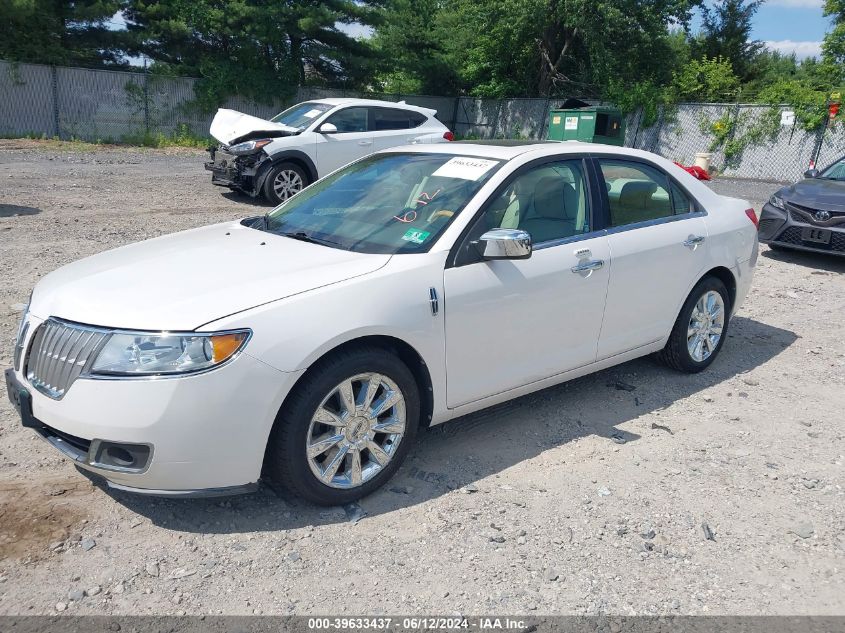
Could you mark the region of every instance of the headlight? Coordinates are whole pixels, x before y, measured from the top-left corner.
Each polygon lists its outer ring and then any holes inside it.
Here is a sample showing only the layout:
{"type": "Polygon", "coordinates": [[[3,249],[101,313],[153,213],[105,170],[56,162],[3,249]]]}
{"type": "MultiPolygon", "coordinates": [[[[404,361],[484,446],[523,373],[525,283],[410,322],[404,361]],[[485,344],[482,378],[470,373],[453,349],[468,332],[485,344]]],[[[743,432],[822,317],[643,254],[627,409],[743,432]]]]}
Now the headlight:
{"type": "Polygon", "coordinates": [[[89,373],[97,375],[128,376],[173,375],[194,373],[222,364],[241,349],[249,337],[249,330],[208,334],[151,334],[113,333],[98,354],[89,373]]]}
{"type": "Polygon", "coordinates": [[[273,141],[275,139],[261,139],[259,140],[251,140],[233,145],[228,148],[229,152],[236,155],[245,155],[254,153],[261,149],[273,141]]]}
{"type": "Polygon", "coordinates": [[[783,210],[785,210],[784,200],[778,195],[772,195],[769,201],[771,205],[783,210]]]}

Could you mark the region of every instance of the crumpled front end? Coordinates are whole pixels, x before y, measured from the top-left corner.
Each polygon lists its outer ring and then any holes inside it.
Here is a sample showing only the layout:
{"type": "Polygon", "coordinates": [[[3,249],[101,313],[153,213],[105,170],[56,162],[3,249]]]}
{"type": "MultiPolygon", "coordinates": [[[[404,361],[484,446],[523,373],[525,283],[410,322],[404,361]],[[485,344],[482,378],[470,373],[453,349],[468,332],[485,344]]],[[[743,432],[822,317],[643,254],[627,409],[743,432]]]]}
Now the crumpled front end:
{"type": "Polygon", "coordinates": [[[257,175],[269,158],[265,152],[261,151],[246,155],[236,155],[231,153],[225,145],[209,148],[211,160],[205,163],[205,169],[212,173],[212,184],[240,191],[252,196],[256,196],[260,193],[257,175]]]}

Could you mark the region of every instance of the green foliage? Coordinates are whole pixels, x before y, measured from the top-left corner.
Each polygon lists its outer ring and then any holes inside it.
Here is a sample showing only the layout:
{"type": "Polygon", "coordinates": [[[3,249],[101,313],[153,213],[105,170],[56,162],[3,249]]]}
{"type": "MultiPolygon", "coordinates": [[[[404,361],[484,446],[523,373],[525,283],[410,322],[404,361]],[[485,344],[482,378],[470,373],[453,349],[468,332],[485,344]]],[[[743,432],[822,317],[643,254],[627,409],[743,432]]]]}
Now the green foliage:
{"type": "Polygon", "coordinates": [[[716,0],[712,5],[702,4],[702,30],[699,36],[692,41],[693,55],[698,58],[703,57],[710,59],[722,58],[728,60],[741,80],[747,81],[754,77],[757,57],[763,49],[763,43],[751,39],[752,24],[753,16],[762,4],[764,0],[716,0]]]}
{"type": "Polygon", "coordinates": [[[124,6],[124,0],[0,0],[0,59],[25,62],[82,66],[111,66],[124,64],[123,51],[127,44],[125,34],[108,28],[108,20],[124,6]]]}
{"type": "Polygon", "coordinates": [[[355,87],[363,84],[372,74],[372,48],[369,43],[357,40],[339,30],[337,25],[354,23],[372,25],[380,21],[380,14],[375,8],[380,2],[345,0],[270,2],[266,0],[127,0],[125,14],[133,43],[131,52],[145,55],[154,61],[152,73],[195,76],[202,78],[197,88],[197,105],[206,111],[217,107],[227,96],[236,94],[266,103],[287,98],[295,93],[297,86],[308,84],[355,87]]]}
{"type": "Polygon", "coordinates": [[[828,65],[830,72],[834,75],[837,82],[842,81],[845,77],[845,0],[825,0],[824,11],[825,16],[832,18],[833,26],[832,30],[825,35],[822,48],[824,63],[828,65]]]}
{"type": "Polygon", "coordinates": [[[673,73],[672,81],[666,93],[666,100],[675,103],[683,101],[690,102],[721,102],[734,100],[739,93],[740,85],[739,79],[734,72],[730,61],[721,57],[711,58],[693,59],[673,73]]]}
{"type": "Polygon", "coordinates": [[[121,142],[125,144],[156,148],[179,147],[187,147],[203,149],[208,147],[213,144],[212,139],[209,137],[194,135],[186,124],[180,124],[174,132],[170,134],[165,134],[159,131],[122,136],[121,142]]]}
{"type": "Polygon", "coordinates": [[[780,111],[780,105],[786,105],[796,113],[796,125],[807,131],[814,131],[824,126],[827,119],[827,100],[831,87],[814,86],[810,81],[798,79],[780,79],[761,91],[758,97],[758,101],[769,104],[773,110],[780,111]]]}

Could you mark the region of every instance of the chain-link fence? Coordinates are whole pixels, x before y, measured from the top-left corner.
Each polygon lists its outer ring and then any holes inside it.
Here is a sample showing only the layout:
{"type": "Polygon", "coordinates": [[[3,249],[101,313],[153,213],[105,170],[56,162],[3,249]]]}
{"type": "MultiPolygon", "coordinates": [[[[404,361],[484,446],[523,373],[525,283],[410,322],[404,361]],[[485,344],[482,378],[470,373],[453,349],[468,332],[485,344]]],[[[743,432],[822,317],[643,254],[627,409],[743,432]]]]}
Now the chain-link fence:
{"type": "MultiPolygon", "coordinates": [[[[146,133],[170,135],[184,128],[197,136],[207,136],[213,113],[199,111],[195,104],[195,78],[162,77],[150,73],[80,69],[0,62],[0,136],[40,136],[108,141],[130,140],[146,133]]],[[[691,164],[697,152],[712,152],[711,167],[727,176],[795,181],[814,159],[821,168],[845,154],[845,126],[840,125],[809,133],[796,124],[776,125],[752,143],[741,142],[771,112],[767,106],[728,104],[682,104],[670,113],[661,112],[655,122],[647,126],[641,111],[627,116],[625,145],[651,151],[685,164],[691,164]],[[718,125],[729,126],[728,133],[719,133],[718,125]]],[[[546,137],[550,109],[560,106],[562,99],[494,99],[370,93],[302,86],[291,99],[260,103],[234,96],[219,105],[267,119],[295,102],[328,97],[363,97],[405,102],[437,110],[437,117],[460,137],[474,139],[512,138],[541,139],[546,137]]]]}

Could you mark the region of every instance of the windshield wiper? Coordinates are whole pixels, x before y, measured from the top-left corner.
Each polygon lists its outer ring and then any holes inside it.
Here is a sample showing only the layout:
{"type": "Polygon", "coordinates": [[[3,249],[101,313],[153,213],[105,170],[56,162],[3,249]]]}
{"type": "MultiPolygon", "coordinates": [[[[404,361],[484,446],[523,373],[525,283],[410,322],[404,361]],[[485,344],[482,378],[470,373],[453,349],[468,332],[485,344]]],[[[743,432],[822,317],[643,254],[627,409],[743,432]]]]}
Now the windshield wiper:
{"type": "Polygon", "coordinates": [[[305,242],[327,246],[339,244],[333,241],[317,238],[302,231],[297,231],[295,232],[280,232],[277,234],[290,238],[305,242]]]}

